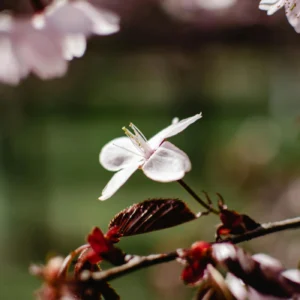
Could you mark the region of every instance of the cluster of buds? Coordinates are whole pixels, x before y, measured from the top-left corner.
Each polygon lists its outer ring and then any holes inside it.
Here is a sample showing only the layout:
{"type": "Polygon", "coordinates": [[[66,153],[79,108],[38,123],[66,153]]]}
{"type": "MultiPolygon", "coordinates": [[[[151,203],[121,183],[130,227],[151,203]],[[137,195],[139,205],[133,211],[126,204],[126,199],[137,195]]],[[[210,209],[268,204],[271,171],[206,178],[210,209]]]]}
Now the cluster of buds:
{"type": "MultiPolygon", "coordinates": [[[[105,281],[98,282],[90,278],[87,280],[78,275],[83,274],[84,269],[75,276],[68,277],[63,275],[65,274],[61,271],[64,269],[66,260],[61,257],[55,257],[50,259],[45,266],[38,266],[34,265],[30,267],[31,274],[40,277],[44,282],[41,288],[36,293],[36,298],[39,300],[80,300],[78,299],[87,300],[98,300],[102,298],[107,299],[116,300],[120,298],[111,286],[105,281]]],[[[99,271],[98,266],[85,264],[85,268],[88,268],[92,271],[85,270],[85,272],[99,271]]]]}

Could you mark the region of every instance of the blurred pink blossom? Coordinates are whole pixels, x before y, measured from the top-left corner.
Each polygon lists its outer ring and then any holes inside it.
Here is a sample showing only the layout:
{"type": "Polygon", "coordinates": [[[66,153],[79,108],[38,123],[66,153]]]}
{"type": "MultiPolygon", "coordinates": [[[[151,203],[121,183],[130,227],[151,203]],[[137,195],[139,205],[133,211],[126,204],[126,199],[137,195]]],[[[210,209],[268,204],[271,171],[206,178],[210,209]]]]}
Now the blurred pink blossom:
{"type": "Polygon", "coordinates": [[[216,10],[225,9],[230,7],[236,3],[236,0],[209,0],[211,1],[203,0],[194,0],[195,4],[204,9],[209,10],[216,10]]]}
{"type": "Polygon", "coordinates": [[[27,17],[15,16],[5,13],[0,13],[0,81],[10,84],[17,84],[31,72],[43,79],[48,79],[62,76],[66,73],[68,64],[67,61],[75,57],[80,57],[84,54],[86,47],[86,38],[92,34],[103,35],[113,34],[119,30],[119,18],[114,14],[100,8],[96,7],[88,1],[76,0],[72,1],[64,0],[57,0],[45,8],[45,10],[27,17]]]}
{"type": "Polygon", "coordinates": [[[163,0],[163,6],[166,12],[180,20],[186,21],[194,24],[201,30],[211,30],[250,25],[257,24],[263,21],[255,4],[253,1],[245,0],[209,0],[211,1],[203,0],[163,0]]]}

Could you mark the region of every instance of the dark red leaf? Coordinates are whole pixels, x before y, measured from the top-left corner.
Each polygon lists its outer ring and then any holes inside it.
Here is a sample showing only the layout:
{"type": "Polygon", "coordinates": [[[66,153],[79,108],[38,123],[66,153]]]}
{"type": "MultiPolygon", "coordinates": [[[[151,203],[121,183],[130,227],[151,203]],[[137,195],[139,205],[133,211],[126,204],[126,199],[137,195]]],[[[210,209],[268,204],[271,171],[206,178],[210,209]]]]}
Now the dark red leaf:
{"type": "Polygon", "coordinates": [[[220,218],[222,222],[225,227],[231,227],[233,228],[239,226],[243,221],[242,215],[232,210],[228,210],[227,208],[222,208],[220,214],[220,218]]]}
{"type": "Polygon", "coordinates": [[[117,226],[112,226],[112,228],[111,226],[105,235],[105,238],[112,242],[112,243],[116,243],[119,242],[119,241],[122,236],[119,231],[119,227],[117,226]]]}
{"type": "Polygon", "coordinates": [[[91,248],[88,248],[84,254],[86,254],[83,256],[79,258],[81,259],[78,259],[78,263],[82,263],[82,264],[86,261],[87,261],[91,264],[96,264],[102,261],[103,259],[101,255],[96,252],[91,248]]]}
{"type": "Polygon", "coordinates": [[[244,215],[243,213],[242,218],[243,216],[243,221],[244,225],[247,230],[247,231],[256,229],[257,228],[261,226],[261,225],[247,215],[244,215]]]}
{"type": "Polygon", "coordinates": [[[123,210],[112,219],[109,225],[109,233],[113,228],[114,234],[115,238],[118,231],[119,236],[127,236],[139,234],[172,227],[195,219],[198,217],[186,206],[186,204],[180,200],[172,199],[151,199],[131,206],[123,210]]]}
{"type": "Polygon", "coordinates": [[[242,234],[260,227],[260,224],[258,223],[248,216],[244,214],[239,214],[238,212],[231,210],[227,209],[229,208],[221,202],[219,204],[220,213],[219,215],[222,223],[218,226],[216,235],[218,240],[220,239],[221,235],[235,235],[242,234]]]}
{"type": "Polygon", "coordinates": [[[87,239],[89,244],[91,248],[88,249],[83,259],[88,260],[92,264],[96,264],[104,259],[110,262],[115,265],[119,265],[124,263],[124,259],[125,255],[119,248],[114,247],[113,241],[108,239],[107,235],[104,236],[102,232],[99,228],[95,227],[89,235],[87,239]]]}
{"type": "Polygon", "coordinates": [[[99,228],[95,227],[91,233],[88,236],[87,240],[91,247],[95,252],[99,254],[105,252],[109,251],[110,247],[110,245],[106,238],[104,236],[102,232],[99,228]]]}

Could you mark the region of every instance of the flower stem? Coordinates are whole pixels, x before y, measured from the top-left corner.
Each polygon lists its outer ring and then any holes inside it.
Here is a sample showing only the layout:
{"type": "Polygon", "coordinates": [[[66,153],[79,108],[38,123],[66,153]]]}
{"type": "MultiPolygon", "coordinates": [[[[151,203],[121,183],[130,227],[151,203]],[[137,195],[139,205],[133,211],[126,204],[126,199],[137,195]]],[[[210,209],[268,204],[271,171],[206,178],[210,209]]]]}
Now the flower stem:
{"type": "Polygon", "coordinates": [[[219,214],[218,210],[214,209],[211,205],[202,200],[182,179],[181,180],[176,181],[195,199],[195,200],[202,206],[208,210],[212,212],[217,215],[219,215],[219,214]]]}

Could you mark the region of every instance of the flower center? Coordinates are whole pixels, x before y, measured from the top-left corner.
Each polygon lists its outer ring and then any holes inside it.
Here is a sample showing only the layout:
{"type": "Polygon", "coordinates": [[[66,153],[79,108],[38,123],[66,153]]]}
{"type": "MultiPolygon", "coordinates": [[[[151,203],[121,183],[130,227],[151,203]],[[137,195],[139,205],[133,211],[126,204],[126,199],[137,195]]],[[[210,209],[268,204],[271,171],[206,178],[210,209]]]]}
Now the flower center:
{"type": "Polygon", "coordinates": [[[129,126],[133,131],[133,133],[125,127],[122,128],[122,129],[129,138],[138,151],[142,153],[145,158],[147,159],[152,155],[153,151],[149,145],[146,138],[140,130],[132,123],[130,123],[129,126]]]}

